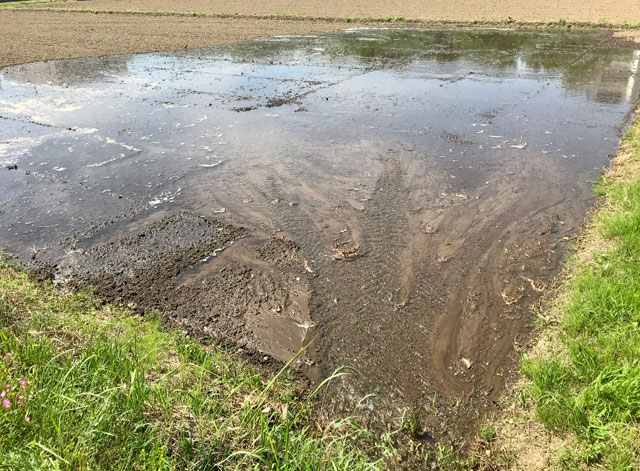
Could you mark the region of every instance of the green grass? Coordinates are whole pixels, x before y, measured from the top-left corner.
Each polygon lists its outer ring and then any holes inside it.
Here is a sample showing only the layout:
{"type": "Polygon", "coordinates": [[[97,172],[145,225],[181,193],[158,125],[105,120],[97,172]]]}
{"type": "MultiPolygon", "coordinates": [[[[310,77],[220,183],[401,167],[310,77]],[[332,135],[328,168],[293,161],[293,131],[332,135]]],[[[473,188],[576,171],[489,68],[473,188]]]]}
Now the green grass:
{"type": "Polygon", "coordinates": [[[5,6],[12,6],[24,4],[50,3],[60,2],[65,0],[11,0],[0,3],[0,5],[5,6]]]}
{"type": "Polygon", "coordinates": [[[640,184],[638,168],[640,157],[640,121],[636,121],[625,136],[622,151],[625,155],[615,172],[603,178],[596,189],[604,197],[604,204],[595,214],[592,232],[598,237],[586,242],[593,254],[587,261],[576,261],[575,276],[568,284],[569,296],[561,321],[561,330],[556,346],[559,353],[523,360],[523,371],[532,383],[532,394],[537,403],[537,414],[541,422],[557,433],[572,433],[576,439],[574,444],[560,453],[559,464],[566,469],[580,469],[595,465],[612,470],[636,470],[640,459],[640,293],[640,184]]]}
{"type": "Polygon", "coordinates": [[[369,459],[363,448],[374,446],[374,436],[348,418],[321,426],[312,419],[311,393],[302,394],[299,387],[287,377],[286,369],[268,379],[228,352],[196,342],[180,332],[161,330],[158,319],[134,317],[127,310],[100,305],[90,293],[70,293],[51,285],[32,282],[25,273],[0,260],[0,393],[7,402],[0,407],[0,470],[215,470],[222,469],[291,470],[373,470],[382,468],[382,462],[369,459]]]}

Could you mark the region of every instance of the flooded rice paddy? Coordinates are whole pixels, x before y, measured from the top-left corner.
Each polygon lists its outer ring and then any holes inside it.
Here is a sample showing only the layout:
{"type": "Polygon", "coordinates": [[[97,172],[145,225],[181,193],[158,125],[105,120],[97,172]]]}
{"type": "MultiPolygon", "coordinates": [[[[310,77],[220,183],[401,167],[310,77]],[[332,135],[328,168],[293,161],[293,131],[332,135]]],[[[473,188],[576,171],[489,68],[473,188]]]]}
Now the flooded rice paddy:
{"type": "Polygon", "coordinates": [[[100,296],[146,312],[158,308],[168,320],[201,338],[230,343],[260,361],[287,361],[313,340],[295,367],[316,383],[344,364],[360,372],[335,383],[324,401],[329,408],[346,409],[372,392],[379,397],[362,403],[379,414],[418,410],[427,436],[441,436],[472,422],[498,399],[507,379],[518,366],[518,346],[528,342],[535,316],[531,308],[554,277],[592,201],[592,183],[615,150],[638,93],[638,50],[608,46],[590,34],[376,29],[364,29],[316,36],[287,37],[174,53],[106,57],[27,64],[0,70],[0,246],[40,274],[78,287],[93,285],[100,296]]]}

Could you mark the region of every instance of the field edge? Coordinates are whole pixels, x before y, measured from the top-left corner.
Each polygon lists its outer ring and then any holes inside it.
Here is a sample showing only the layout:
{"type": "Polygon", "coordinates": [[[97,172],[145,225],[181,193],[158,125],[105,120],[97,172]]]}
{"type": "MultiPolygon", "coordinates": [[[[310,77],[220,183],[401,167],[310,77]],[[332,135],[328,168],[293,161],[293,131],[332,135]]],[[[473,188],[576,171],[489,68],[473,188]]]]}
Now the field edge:
{"type": "Polygon", "coordinates": [[[640,129],[637,107],[635,119],[622,139],[618,153],[596,186],[596,205],[585,221],[584,230],[555,285],[536,308],[537,331],[531,345],[523,347],[522,374],[505,395],[498,413],[487,419],[479,431],[476,453],[486,464],[484,469],[535,470],[586,470],[607,468],[618,471],[636,469],[640,453],[640,428],[636,420],[637,398],[621,385],[635,383],[640,372],[629,351],[637,352],[637,337],[631,333],[637,321],[625,311],[639,312],[638,296],[631,292],[617,292],[626,285],[635,292],[640,282],[632,247],[638,236],[635,222],[640,216],[640,129]]]}

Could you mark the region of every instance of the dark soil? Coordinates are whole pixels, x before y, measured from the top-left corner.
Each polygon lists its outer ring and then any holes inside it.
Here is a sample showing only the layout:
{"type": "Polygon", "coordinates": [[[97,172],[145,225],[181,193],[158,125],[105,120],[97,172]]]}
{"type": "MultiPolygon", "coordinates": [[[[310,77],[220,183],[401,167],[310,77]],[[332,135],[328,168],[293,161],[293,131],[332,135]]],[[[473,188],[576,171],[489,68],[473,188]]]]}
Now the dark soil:
{"type": "Polygon", "coordinates": [[[236,261],[225,256],[226,261],[217,266],[215,260],[248,234],[244,229],[201,216],[180,212],[153,222],[143,222],[143,227],[132,233],[121,227],[107,226],[80,240],[61,258],[46,252],[36,255],[32,270],[32,277],[66,282],[77,289],[92,287],[96,295],[105,301],[124,305],[144,315],[156,310],[163,313],[165,322],[177,324],[194,336],[241,347],[249,354],[269,352],[270,357],[262,358],[261,362],[275,359],[285,361],[303,347],[304,335],[295,343],[283,337],[288,320],[304,323],[299,314],[308,315],[308,308],[301,307],[311,291],[304,277],[304,266],[295,243],[279,238],[251,242],[258,245],[254,250],[251,243],[234,251],[243,254],[244,261],[236,261]],[[283,327],[281,317],[286,318],[283,327]]]}

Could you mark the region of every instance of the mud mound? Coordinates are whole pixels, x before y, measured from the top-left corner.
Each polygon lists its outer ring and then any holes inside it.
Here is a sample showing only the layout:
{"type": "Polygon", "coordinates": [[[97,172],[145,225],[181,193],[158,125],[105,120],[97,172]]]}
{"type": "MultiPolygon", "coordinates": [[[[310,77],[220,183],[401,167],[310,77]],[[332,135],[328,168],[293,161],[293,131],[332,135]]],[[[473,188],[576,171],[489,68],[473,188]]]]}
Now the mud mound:
{"type": "Polygon", "coordinates": [[[311,326],[309,304],[312,289],[305,277],[305,266],[296,243],[280,238],[254,239],[233,245],[248,234],[244,229],[190,213],[182,212],[170,215],[155,214],[108,225],[79,240],[64,256],[43,252],[36,258],[32,272],[41,278],[51,278],[80,289],[91,287],[102,300],[126,305],[142,313],[158,310],[164,314],[166,321],[179,324],[193,335],[243,347],[250,354],[266,354],[280,361],[287,361],[301,349],[311,326]]]}
{"type": "Polygon", "coordinates": [[[98,244],[86,250],[74,250],[57,262],[56,277],[57,281],[67,281],[73,286],[80,287],[93,286],[97,295],[108,301],[132,304],[145,312],[155,309],[163,310],[169,300],[175,277],[188,268],[230,246],[233,241],[245,235],[244,230],[209,219],[185,213],[179,213],[167,217],[129,235],[125,235],[111,242],[98,244]]]}
{"type": "Polygon", "coordinates": [[[257,254],[261,259],[280,267],[293,267],[304,268],[304,260],[301,258],[297,244],[293,241],[280,238],[272,238],[256,250],[257,254]]]}
{"type": "Polygon", "coordinates": [[[219,341],[230,341],[241,347],[262,352],[282,361],[286,361],[295,355],[303,346],[308,330],[312,325],[309,319],[309,299],[311,295],[311,287],[303,277],[292,273],[283,273],[273,269],[263,270],[232,262],[224,266],[219,272],[208,275],[201,280],[177,288],[168,303],[166,311],[174,321],[193,333],[219,341]]]}

